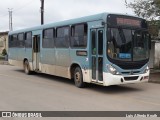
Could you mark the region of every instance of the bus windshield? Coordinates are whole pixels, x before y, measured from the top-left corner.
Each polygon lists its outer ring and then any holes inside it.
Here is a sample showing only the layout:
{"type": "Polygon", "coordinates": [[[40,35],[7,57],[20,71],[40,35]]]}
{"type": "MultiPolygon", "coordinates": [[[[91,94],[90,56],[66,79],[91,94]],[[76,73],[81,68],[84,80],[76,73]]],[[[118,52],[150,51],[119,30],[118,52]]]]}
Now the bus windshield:
{"type": "Polygon", "coordinates": [[[118,28],[113,27],[115,28],[108,28],[107,37],[108,38],[107,45],[107,50],[108,56],[112,59],[124,61],[140,61],[145,60],[149,58],[149,40],[150,38],[148,32],[145,30],[141,29],[135,30],[137,29],[129,29],[117,27],[118,28]]]}

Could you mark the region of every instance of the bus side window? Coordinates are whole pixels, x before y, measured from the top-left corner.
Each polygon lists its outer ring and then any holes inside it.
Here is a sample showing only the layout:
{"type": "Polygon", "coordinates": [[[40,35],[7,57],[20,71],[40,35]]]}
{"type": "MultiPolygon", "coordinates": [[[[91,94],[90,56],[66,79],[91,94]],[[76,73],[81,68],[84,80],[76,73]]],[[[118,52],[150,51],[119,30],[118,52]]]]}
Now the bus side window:
{"type": "Polygon", "coordinates": [[[47,29],[43,31],[43,35],[42,46],[44,48],[54,48],[54,36],[55,30],[51,28],[49,29],[47,29]]]}
{"type": "Polygon", "coordinates": [[[25,33],[25,47],[28,48],[32,48],[32,32],[29,32],[25,33]]]}
{"type": "Polygon", "coordinates": [[[9,48],[13,47],[13,35],[9,35],[9,48]]]}
{"type": "Polygon", "coordinates": [[[64,27],[61,27],[56,29],[56,35],[55,44],[57,48],[68,48],[69,46],[69,41],[70,31],[70,27],[68,26],[64,27]]]}
{"type": "Polygon", "coordinates": [[[71,47],[73,48],[77,47],[75,48],[85,48],[87,45],[87,24],[79,24],[77,25],[73,25],[71,28],[71,34],[72,32],[71,37],[71,47]]]}
{"type": "Polygon", "coordinates": [[[17,47],[17,40],[18,42],[17,34],[14,34],[12,37],[12,47],[17,47]]]}
{"type": "Polygon", "coordinates": [[[20,33],[19,35],[18,33],[18,39],[17,43],[18,47],[23,48],[24,46],[24,33],[20,33]]]}

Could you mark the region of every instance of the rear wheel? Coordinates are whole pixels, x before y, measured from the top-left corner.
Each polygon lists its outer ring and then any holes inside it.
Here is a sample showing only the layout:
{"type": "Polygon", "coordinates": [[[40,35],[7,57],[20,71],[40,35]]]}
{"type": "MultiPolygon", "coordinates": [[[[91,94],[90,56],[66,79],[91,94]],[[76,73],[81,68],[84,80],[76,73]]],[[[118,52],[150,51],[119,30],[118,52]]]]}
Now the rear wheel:
{"type": "Polygon", "coordinates": [[[81,67],[76,67],[74,73],[74,78],[75,86],[80,87],[78,88],[82,88],[85,87],[85,83],[83,81],[83,77],[82,72],[80,68],[81,67]]]}
{"type": "Polygon", "coordinates": [[[29,63],[27,60],[24,62],[24,71],[27,75],[31,74],[29,63]]]}

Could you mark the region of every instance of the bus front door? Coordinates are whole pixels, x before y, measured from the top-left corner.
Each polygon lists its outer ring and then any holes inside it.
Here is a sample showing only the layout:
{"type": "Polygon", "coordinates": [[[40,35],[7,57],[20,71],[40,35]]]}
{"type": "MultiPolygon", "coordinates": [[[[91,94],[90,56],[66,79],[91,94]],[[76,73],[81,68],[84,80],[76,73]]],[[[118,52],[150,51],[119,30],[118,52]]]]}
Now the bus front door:
{"type": "Polygon", "coordinates": [[[91,61],[92,65],[92,82],[97,82],[102,83],[103,81],[103,46],[104,30],[102,29],[92,29],[91,32],[91,55],[92,59],[91,57],[92,63],[91,61]]]}
{"type": "Polygon", "coordinates": [[[34,35],[33,38],[33,70],[35,71],[39,71],[39,67],[40,57],[39,58],[40,54],[40,35],[34,35]]]}

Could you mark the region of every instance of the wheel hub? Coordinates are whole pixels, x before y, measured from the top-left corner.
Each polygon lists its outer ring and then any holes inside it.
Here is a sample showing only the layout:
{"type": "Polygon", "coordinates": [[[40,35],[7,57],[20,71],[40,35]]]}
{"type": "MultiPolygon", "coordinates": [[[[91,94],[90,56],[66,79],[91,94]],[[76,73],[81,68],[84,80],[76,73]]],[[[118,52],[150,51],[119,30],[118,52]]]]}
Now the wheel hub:
{"type": "Polygon", "coordinates": [[[75,75],[75,80],[78,82],[80,82],[80,73],[78,71],[75,75]]]}

